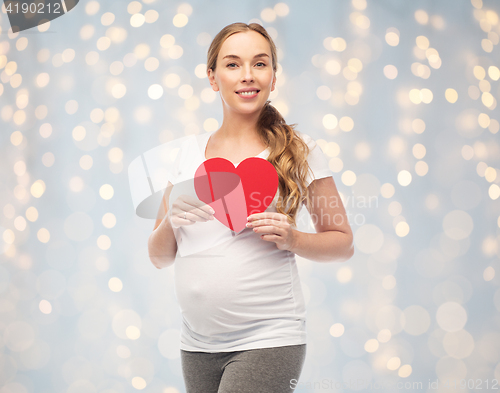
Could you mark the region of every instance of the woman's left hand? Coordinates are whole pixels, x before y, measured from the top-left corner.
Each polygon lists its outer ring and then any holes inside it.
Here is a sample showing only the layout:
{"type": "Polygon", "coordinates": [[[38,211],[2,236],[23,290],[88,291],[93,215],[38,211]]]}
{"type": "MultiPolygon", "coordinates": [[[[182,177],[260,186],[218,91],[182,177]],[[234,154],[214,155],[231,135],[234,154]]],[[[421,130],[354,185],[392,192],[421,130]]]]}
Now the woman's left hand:
{"type": "Polygon", "coordinates": [[[290,250],[294,247],[296,240],[296,235],[289,222],[287,216],[281,213],[265,212],[250,215],[248,218],[247,228],[252,228],[255,233],[261,234],[261,239],[268,241],[275,242],[278,249],[283,250],[290,250]]]}

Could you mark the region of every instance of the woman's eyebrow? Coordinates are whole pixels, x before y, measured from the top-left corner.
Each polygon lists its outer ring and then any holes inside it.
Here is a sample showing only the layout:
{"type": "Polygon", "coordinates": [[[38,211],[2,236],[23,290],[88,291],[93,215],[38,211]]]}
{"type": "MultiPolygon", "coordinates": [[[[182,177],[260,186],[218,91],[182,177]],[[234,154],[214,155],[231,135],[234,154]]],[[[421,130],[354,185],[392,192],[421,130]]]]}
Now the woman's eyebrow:
{"type": "MultiPolygon", "coordinates": [[[[227,55],[222,58],[223,59],[227,58],[240,59],[240,57],[235,55],[227,55]]],[[[269,55],[265,53],[260,53],[262,54],[255,55],[254,58],[265,57],[269,57],[269,55]]]]}

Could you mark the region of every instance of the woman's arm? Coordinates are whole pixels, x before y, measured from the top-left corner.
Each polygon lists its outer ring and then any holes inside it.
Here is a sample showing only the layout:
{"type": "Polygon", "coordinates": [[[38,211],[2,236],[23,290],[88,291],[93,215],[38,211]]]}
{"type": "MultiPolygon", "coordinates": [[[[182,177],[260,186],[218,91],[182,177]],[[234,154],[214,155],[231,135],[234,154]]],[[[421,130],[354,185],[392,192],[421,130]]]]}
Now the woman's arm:
{"type": "Polygon", "coordinates": [[[312,200],[311,206],[308,210],[315,226],[316,232],[315,234],[303,232],[293,229],[294,236],[294,242],[290,251],[304,258],[319,262],[341,262],[346,261],[354,255],[353,234],[342,202],[334,181],[332,176],[327,177],[314,180],[308,187],[312,200]]]}
{"type": "Polygon", "coordinates": [[[177,242],[170,221],[167,217],[169,201],[169,196],[172,189],[173,185],[169,182],[165,191],[158,213],[155,227],[148,240],[148,251],[150,259],[154,266],[159,269],[170,266],[174,263],[177,250],[177,242]]]}

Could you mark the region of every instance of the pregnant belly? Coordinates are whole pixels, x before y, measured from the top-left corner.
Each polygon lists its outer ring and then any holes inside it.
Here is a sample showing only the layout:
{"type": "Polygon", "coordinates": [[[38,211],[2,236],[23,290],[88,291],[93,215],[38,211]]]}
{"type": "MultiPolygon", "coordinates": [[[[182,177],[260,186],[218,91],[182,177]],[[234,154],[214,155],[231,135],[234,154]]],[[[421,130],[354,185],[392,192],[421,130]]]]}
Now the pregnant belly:
{"type": "Polygon", "coordinates": [[[257,324],[262,324],[263,320],[275,318],[291,312],[293,305],[293,296],[289,277],[288,266],[278,269],[274,269],[271,276],[257,269],[248,270],[234,262],[228,266],[222,261],[204,261],[193,264],[189,263],[176,266],[175,278],[176,296],[185,321],[194,332],[206,336],[215,336],[237,331],[242,331],[253,328],[257,324]]]}

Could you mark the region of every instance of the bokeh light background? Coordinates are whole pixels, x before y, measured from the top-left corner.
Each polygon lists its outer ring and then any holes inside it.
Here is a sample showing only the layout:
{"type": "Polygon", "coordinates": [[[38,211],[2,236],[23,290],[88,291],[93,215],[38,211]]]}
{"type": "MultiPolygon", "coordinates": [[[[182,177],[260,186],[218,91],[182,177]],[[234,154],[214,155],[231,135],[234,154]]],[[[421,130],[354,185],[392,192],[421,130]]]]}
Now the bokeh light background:
{"type": "Polygon", "coordinates": [[[212,38],[225,25],[235,22],[259,22],[271,33],[279,49],[279,75],[271,100],[290,123],[298,123],[298,129],[312,136],[324,150],[345,204],[355,236],[356,255],[348,262],[324,264],[297,258],[308,309],[308,352],[297,392],[362,390],[367,383],[387,384],[382,391],[470,392],[500,378],[500,228],[499,67],[500,3],[496,1],[405,1],[401,0],[303,1],[194,1],[183,3],[160,1],[83,1],[70,13],[36,29],[11,34],[4,7],[1,16],[0,55],[1,202],[0,221],[0,393],[119,393],[136,391],[170,393],[184,392],[179,353],[180,315],[173,288],[173,267],[157,270],[148,259],[147,240],[155,222],[134,215],[127,174],[128,164],[146,151],[174,139],[217,129],[223,120],[220,98],[210,87],[205,72],[206,53],[212,38]],[[397,388],[396,382],[422,383],[422,388],[397,388]],[[363,382],[350,389],[337,386],[360,378],[363,382]],[[437,390],[428,386],[429,382],[439,381],[437,390]]]}

